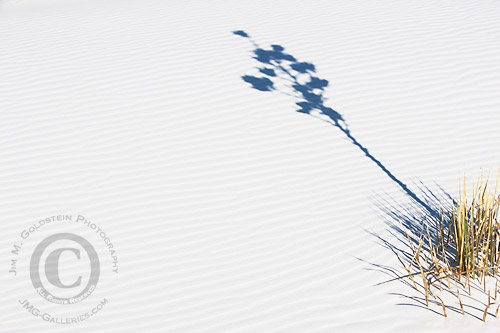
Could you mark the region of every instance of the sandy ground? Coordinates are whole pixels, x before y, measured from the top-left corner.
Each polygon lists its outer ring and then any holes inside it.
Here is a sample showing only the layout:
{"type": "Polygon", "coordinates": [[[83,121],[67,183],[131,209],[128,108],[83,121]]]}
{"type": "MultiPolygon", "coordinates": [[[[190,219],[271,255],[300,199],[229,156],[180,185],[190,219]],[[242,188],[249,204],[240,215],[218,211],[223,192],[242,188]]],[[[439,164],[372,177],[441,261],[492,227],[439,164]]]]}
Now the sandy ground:
{"type": "Polygon", "coordinates": [[[456,300],[449,299],[448,318],[444,318],[439,303],[426,307],[421,294],[405,283],[390,280],[404,272],[393,247],[405,250],[395,226],[416,226],[426,215],[412,195],[434,207],[450,202],[446,195],[456,196],[462,175],[478,176],[481,168],[497,170],[500,165],[500,2],[491,0],[473,1],[186,1],[4,0],[0,2],[0,255],[2,259],[0,328],[1,332],[199,332],[416,332],[499,331],[494,309],[483,324],[484,295],[464,300],[466,316],[456,311],[456,300]],[[104,269],[96,292],[88,299],[92,305],[104,296],[110,302],[97,316],[73,325],[51,324],[31,315],[17,303],[24,298],[56,315],[66,315],[67,307],[46,303],[32,287],[26,262],[20,261],[17,277],[8,272],[12,247],[20,238],[20,232],[41,219],[58,214],[81,214],[93,221],[110,235],[120,257],[120,272],[116,276],[104,269]],[[259,91],[241,79],[245,75],[257,75],[260,64],[253,56],[254,46],[245,38],[231,33],[243,29],[260,46],[281,45],[287,54],[315,65],[317,76],[328,81],[322,104],[337,111],[345,120],[354,139],[368,149],[371,159],[335,125],[296,111],[298,98],[286,94],[285,84],[277,82],[273,91],[259,91]]]}

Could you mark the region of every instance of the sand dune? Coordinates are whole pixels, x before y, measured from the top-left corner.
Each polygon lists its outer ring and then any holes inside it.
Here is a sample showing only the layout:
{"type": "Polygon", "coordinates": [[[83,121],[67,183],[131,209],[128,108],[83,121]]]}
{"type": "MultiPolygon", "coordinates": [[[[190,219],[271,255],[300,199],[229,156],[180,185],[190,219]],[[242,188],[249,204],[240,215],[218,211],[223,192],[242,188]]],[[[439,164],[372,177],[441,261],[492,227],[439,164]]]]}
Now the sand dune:
{"type": "Polygon", "coordinates": [[[2,284],[0,331],[5,332],[125,332],[355,332],[496,330],[500,323],[490,315],[485,323],[481,322],[484,299],[468,299],[466,316],[450,309],[444,319],[440,304],[422,305],[421,295],[405,283],[390,280],[404,271],[391,246],[404,249],[400,237],[390,226],[413,225],[427,216],[414,197],[436,208],[456,195],[463,173],[475,177],[483,170],[497,170],[500,164],[500,93],[500,4],[496,1],[250,1],[57,1],[10,0],[0,2],[0,184],[2,284]],[[100,284],[92,302],[101,294],[111,301],[99,315],[74,325],[53,325],[30,315],[16,303],[23,296],[38,301],[25,269],[15,278],[7,272],[13,246],[24,227],[53,214],[83,214],[109,232],[120,255],[120,274],[100,284]],[[317,76],[329,82],[323,90],[323,106],[341,114],[351,134],[369,153],[372,159],[334,124],[297,111],[297,98],[286,94],[286,83],[275,83],[270,91],[255,89],[242,76],[260,76],[252,42],[232,33],[239,30],[246,31],[259,46],[279,45],[297,60],[314,64],[317,76]]]}

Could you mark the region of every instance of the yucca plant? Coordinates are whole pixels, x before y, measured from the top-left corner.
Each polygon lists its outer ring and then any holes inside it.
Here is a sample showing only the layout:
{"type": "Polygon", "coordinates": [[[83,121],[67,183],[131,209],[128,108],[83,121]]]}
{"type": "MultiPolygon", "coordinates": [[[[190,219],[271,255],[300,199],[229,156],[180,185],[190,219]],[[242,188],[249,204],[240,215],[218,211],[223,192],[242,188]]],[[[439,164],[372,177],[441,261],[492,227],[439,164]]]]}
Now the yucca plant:
{"type": "MultiPolygon", "coordinates": [[[[421,278],[426,302],[429,306],[429,297],[433,297],[443,308],[443,315],[447,316],[443,300],[433,292],[431,287],[446,288],[451,291],[453,280],[457,289],[456,293],[460,306],[462,314],[465,314],[458,286],[461,285],[471,296],[471,281],[475,280],[479,285],[483,284],[486,293],[486,276],[494,276],[497,280],[494,290],[494,302],[491,301],[490,290],[488,290],[488,300],[483,315],[485,321],[491,306],[496,303],[498,288],[498,276],[500,260],[500,224],[498,220],[498,212],[500,205],[500,197],[497,193],[499,179],[497,178],[494,190],[490,189],[490,175],[485,180],[481,174],[476,184],[472,186],[472,190],[467,192],[465,178],[458,200],[454,200],[449,212],[441,212],[440,218],[436,220],[436,224],[431,233],[428,224],[423,228],[416,244],[412,243],[412,237],[406,233],[409,246],[412,252],[412,259],[405,268],[414,287],[418,290],[416,277],[421,278]]],[[[494,316],[497,317],[500,305],[498,305],[494,316]]]]}
{"type": "Polygon", "coordinates": [[[471,201],[467,201],[466,186],[464,179],[463,191],[460,195],[459,201],[454,205],[451,215],[451,227],[453,232],[456,249],[456,263],[459,270],[459,274],[470,274],[472,278],[481,277],[484,275],[495,275],[498,271],[498,264],[500,259],[499,252],[499,224],[497,219],[500,200],[500,196],[497,196],[498,178],[493,192],[488,192],[489,177],[484,181],[482,175],[476,186],[473,186],[471,201]]]}

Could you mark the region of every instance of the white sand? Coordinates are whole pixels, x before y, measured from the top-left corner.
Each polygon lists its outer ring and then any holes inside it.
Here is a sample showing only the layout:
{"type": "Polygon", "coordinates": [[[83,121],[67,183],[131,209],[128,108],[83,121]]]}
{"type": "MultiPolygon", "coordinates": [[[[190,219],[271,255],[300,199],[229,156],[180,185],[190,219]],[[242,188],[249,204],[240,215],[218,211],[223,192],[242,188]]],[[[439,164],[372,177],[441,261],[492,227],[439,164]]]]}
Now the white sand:
{"type": "Polygon", "coordinates": [[[318,76],[329,81],[326,105],[343,114],[354,136],[389,170],[417,194],[420,182],[434,191],[456,195],[461,175],[477,176],[481,168],[496,170],[500,164],[500,2],[492,0],[444,1],[192,1],[0,0],[0,179],[1,289],[0,332],[77,332],[267,332],[498,331],[500,322],[490,315],[485,323],[481,322],[484,299],[464,301],[468,314],[463,316],[450,308],[445,319],[439,305],[422,306],[420,294],[401,282],[387,282],[394,277],[373,264],[403,272],[396,255],[371,233],[377,234],[396,247],[404,247],[387,230],[389,206],[386,200],[394,200],[395,211],[407,216],[403,208],[412,200],[334,126],[297,112],[294,97],[252,89],[240,76],[256,74],[251,43],[230,31],[241,29],[249,33],[259,45],[280,44],[297,59],[315,64],[318,76]],[[120,252],[121,270],[116,280],[100,287],[111,303],[97,316],[77,325],[54,325],[29,315],[16,303],[22,293],[36,299],[28,279],[20,280],[8,274],[10,251],[21,230],[34,221],[56,214],[85,214],[108,231],[120,252]]]}

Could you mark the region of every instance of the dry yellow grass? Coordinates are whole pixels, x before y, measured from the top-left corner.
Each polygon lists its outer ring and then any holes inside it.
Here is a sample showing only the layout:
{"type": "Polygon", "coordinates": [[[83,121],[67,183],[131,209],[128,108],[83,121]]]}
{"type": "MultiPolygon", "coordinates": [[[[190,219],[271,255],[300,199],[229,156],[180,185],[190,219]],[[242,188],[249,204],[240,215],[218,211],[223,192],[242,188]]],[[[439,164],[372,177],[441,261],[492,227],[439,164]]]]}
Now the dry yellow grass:
{"type": "MultiPolygon", "coordinates": [[[[471,282],[476,281],[486,291],[486,280],[488,276],[498,275],[500,258],[500,224],[498,220],[498,212],[500,204],[500,197],[497,193],[498,185],[498,176],[493,191],[490,185],[490,175],[486,179],[481,175],[468,194],[465,179],[458,200],[453,202],[451,211],[447,213],[442,212],[440,217],[436,221],[435,230],[431,233],[428,226],[423,228],[419,237],[417,244],[413,243],[411,237],[406,233],[408,244],[413,254],[410,262],[405,268],[414,287],[418,290],[417,284],[414,278],[419,276],[422,280],[426,304],[429,306],[429,298],[432,297],[441,303],[444,316],[447,317],[445,304],[441,298],[433,293],[431,289],[437,287],[441,290],[446,287],[450,289],[450,279],[455,281],[457,288],[457,296],[462,314],[465,314],[463,305],[458,286],[459,282],[471,296],[471,282]],[[443,283],[443,279],[447,279],[447,283],[443,283]]],[[[489,308],[493,305],[490,291],[488,289],[488,302],[483,314],[483,321],[486,320],[489,308]]],[[[495,286],[493,300],[497,301],[498,281],[495,286]]],[[[499,305],[495,314],[498,317],[499,305]]]]}
{"type": "Polygon", "coordinates": [[[483,318],[483,322],[486,320],[487,312],[489,308],[491,305],[492,304],[488,304],[485,309],[484,311],[483,318]]]}
{"type": "Polygon", "coordinates": [[[471,202],[467,202],[466,185],[464,180],[464,189],[460,196],[459,202],[453,208],[450,226],[453,232],[456,248],[456,257],[461,274],[469,272],[472,273],[472,278],[484,278],[485,275],[495,275],[498,271],[498,261],[500,257],[498,254],[498,227],[497,216],[500,200],[496,193],[497,192],[498,178],[493,193],[487,192],[488,188],[489,175],[485,182],[481,176],[477,186],[473,187],[471,202]]]}
{"type": "Polygon", "coordinates": [[[465,314],[462,302],[461,301],[459,290],[458,289],[458,285],[457,287],[457,295],[458,299],[461,309],[462,315],[466,315],[465,314]]]}

